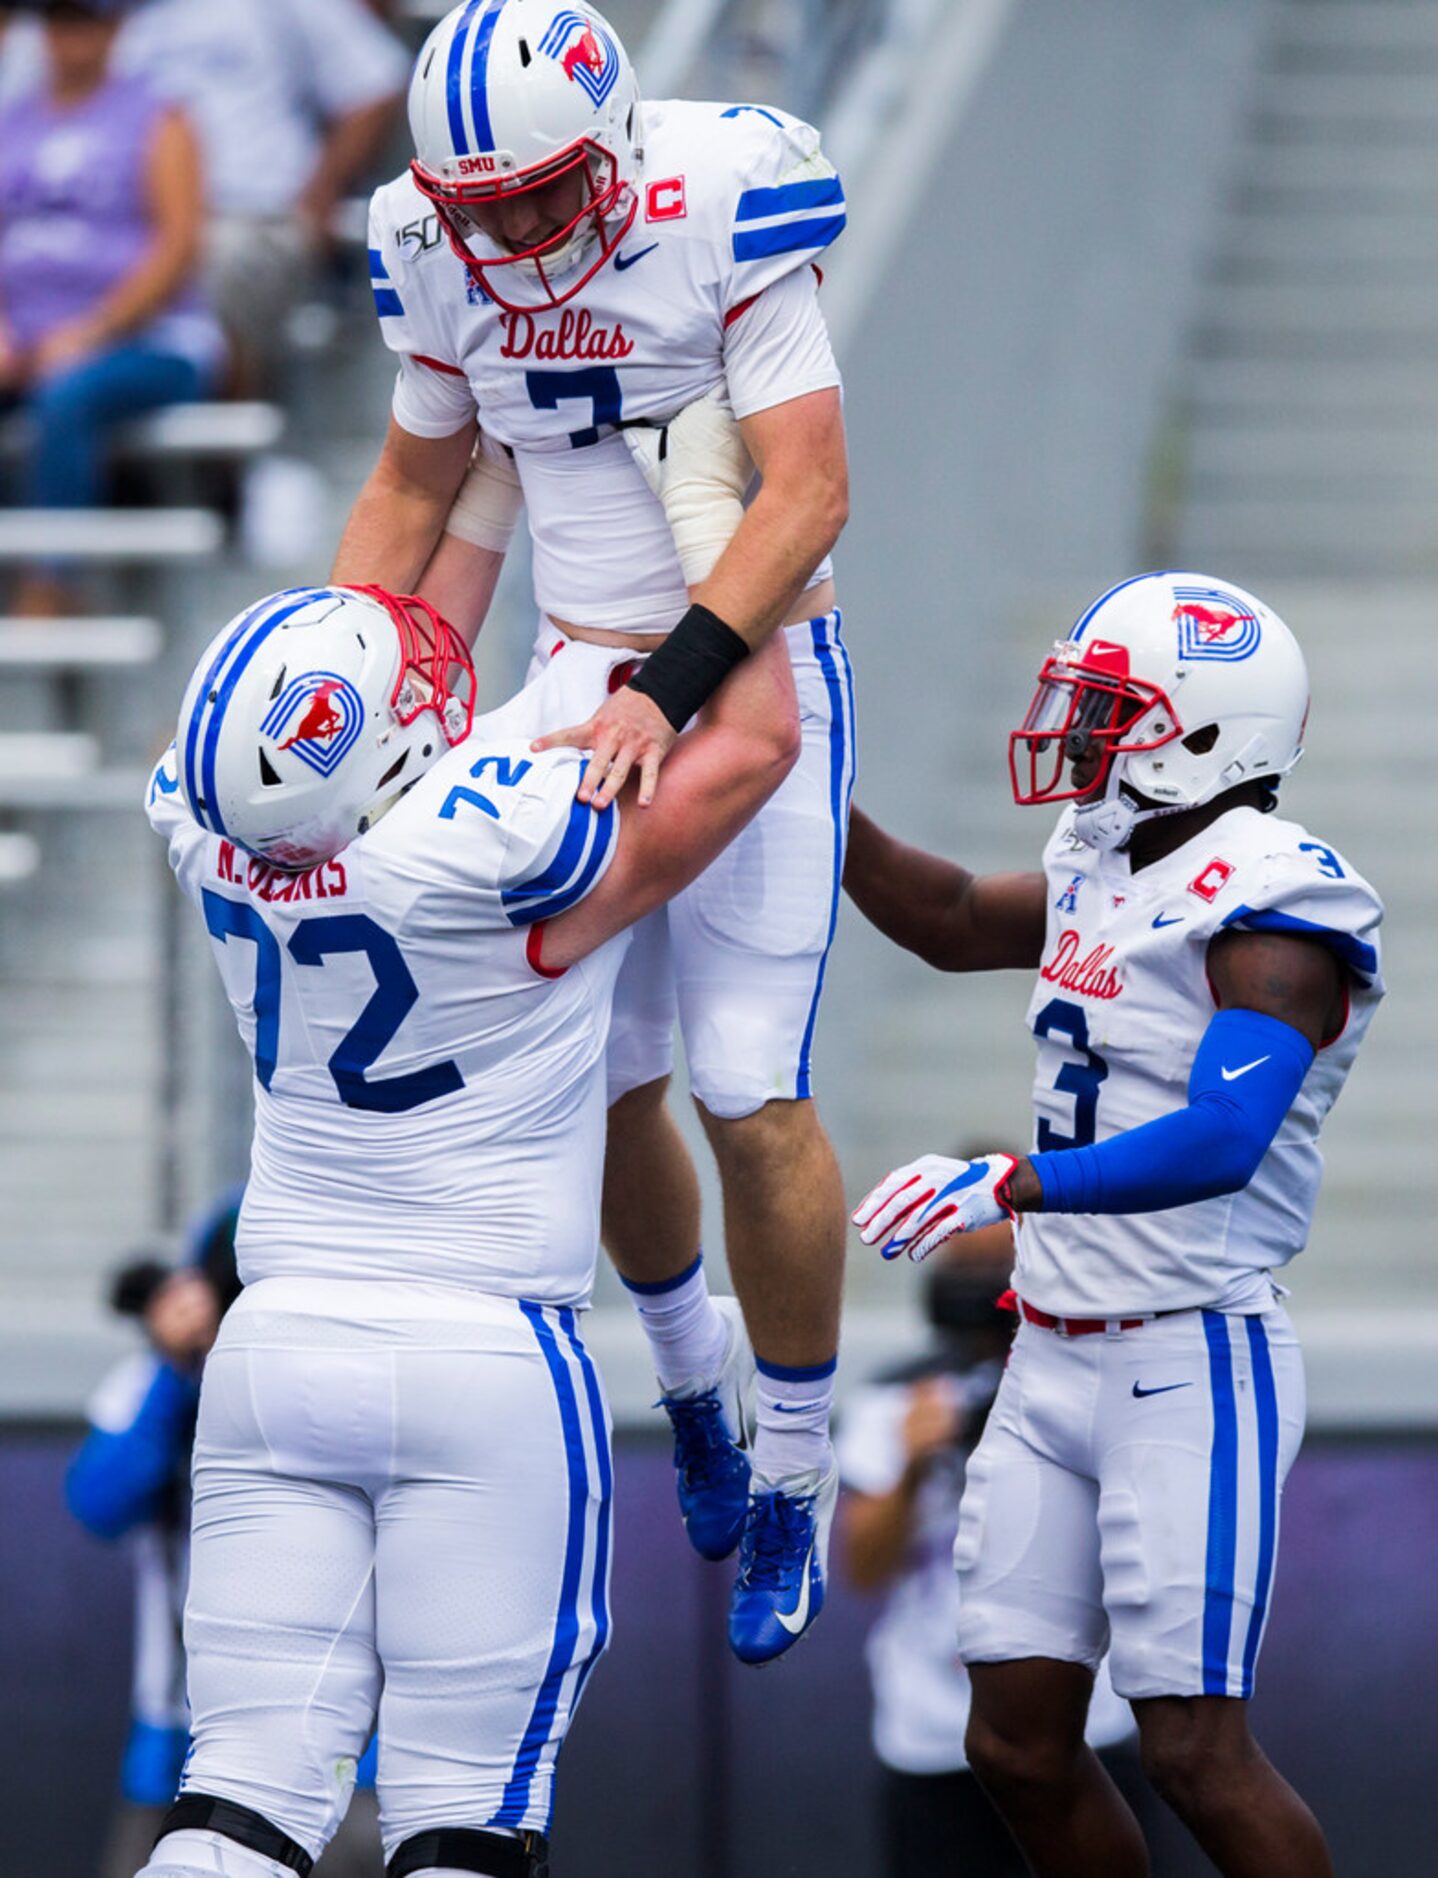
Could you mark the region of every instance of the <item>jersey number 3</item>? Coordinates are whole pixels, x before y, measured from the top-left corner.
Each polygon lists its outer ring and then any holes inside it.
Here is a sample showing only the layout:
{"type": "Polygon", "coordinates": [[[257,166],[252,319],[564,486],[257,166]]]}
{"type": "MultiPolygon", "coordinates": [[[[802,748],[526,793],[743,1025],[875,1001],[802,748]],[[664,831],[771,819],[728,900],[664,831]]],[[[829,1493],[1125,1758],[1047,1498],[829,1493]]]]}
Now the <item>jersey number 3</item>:
{"type": "Polygon", "coordinates": [[[1106,1059],[1090,1046],[1086,1013],[1082,1007],[1066,999],[1055,998],[1038,1013],[1033,1026],[1036,1037],[1046,1038],[1056,1033],[1065,1038],[1080,1061],[1064,1064],[1055,1080],[1055,1089],[1073,1096],[1073,1132],[1067,1136],[1052,1126],[1046,1117],[1038,1118],[1037,1147],[1040,1151],[1060,1150],[1090,1145],[1095,1141],[1098,1091],[1109,1072],[1106,1059]]]}
{"type": "MultiPolygon", "coordinates": [[[[344,953],[364,953],[375,978],[374,992],[327,1062],[340,1100],[350,1108],[383,1113],[404,1112],[463,1088],[463,1078],[454,1060],[370,1082],[365,1075],[383,1053],[418,1000],[418,989],[393,937],[366,914],[313,917],[299,922],[287,947],[297,966],[321,967],[328,956],[344,953]]],[[[250,941],[256,948],[254,1059],[257,1077],[263,1088],[269,1089],[278,1058],[282,959],[280,944],[253,905],[205,889],[201,890],[207,929],[222,944],[233,938],[250,941]]]]}

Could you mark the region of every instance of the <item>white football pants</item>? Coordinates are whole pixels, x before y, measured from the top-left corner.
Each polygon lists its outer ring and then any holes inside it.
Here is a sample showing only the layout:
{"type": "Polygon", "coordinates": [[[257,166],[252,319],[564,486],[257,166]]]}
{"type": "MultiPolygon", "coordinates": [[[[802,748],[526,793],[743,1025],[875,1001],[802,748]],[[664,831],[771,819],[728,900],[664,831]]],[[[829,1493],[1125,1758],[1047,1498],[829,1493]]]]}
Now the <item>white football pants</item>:
{"type": "Polygon", "coordinates": [[[251,1285],[230,1312],[206,1367],[195,1450],[192,1568],[185,1622],[194,1744],[181,1789],[231,1800],[259,1812],[317,1857],[344,1813],[357,1761],[378,1719],[378,1795],[386,1856],[419,1831],[443,1827],[549,1829],[556,1758],[586,1678],[608,1641],[611,1471],[608,1412],[598,1375],[578,1336],[575,1312],[433,1285],[277,1278],[251,1285]]]}

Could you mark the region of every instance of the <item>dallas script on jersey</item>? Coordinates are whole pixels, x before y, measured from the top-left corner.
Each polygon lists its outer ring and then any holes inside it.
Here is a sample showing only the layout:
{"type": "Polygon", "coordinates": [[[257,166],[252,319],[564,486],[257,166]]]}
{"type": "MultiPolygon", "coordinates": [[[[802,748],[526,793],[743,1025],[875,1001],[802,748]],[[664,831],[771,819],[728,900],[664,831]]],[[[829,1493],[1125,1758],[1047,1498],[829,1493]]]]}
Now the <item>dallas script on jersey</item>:
{"type": "Polygon", "coordinates": [[[1120,996],[1124,988],[1118,974],[1109,964],[1115,948],[1102,944],[1095,946],[1083,957],[1079,957],[1083,942],[1078,930],[1069,928],[1060,933],[1052,959],[1044,964],[1040,973],[1042,979],[1078,994],[1109,1001],[1120,996]]]}
{"type": "Polygon", "coordinates": [[[504,335],[499,356],[508,359],[560,360],[565,359],[611,360],[627,358],[634,351],[634,343],[623,334],[622,323],[617,322],[612,332],[606,327],[596,326],[588,310],[564,309],[556,327],[540,330],[534,316],[525,312],[506,312],[500,315],[504,335]]]}

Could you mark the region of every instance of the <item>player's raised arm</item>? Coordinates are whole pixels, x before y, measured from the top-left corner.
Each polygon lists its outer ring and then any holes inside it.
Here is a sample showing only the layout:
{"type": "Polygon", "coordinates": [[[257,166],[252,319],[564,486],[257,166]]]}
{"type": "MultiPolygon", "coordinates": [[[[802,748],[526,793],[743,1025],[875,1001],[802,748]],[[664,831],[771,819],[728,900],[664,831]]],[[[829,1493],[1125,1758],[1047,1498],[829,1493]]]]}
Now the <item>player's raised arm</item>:
{"type": "Polygon", "coordinates": [[[843,886],[850,899],[867,920],[896,944],[913,952],[936,969],[953,972],[1036,967],[1040,960],[1045,928],[1045,878],[1038,872],[976,876],[952,861],[904,844],[882,829],[855,805],[851,810],[843,886]]]}
{"type": "MultiPolygon", "coordinates": [[[[546,928],[541,952],[545,970],[561,970],[675,895],[700,874],[778,788],[798,760],[800,738],[797,702],[788,654],[783,642],[773,642],[738,670],[717,693],[699,726],[682,738],[669,764],[664,793],[644,815],[630,814],[622,820],[618,852],[602,883],[578,906],[546,928]]],[[[620,807],[632,802],[638,786],[635,781],[620,807]]]]}

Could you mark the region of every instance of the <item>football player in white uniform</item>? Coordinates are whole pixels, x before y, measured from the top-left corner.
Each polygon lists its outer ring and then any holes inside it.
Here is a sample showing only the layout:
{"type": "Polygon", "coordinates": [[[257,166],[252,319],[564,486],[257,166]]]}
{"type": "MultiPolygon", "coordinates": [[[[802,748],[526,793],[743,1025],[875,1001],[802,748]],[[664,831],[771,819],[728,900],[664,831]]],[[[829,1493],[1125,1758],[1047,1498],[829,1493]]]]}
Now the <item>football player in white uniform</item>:
{"type": "Polygon", "coordinates": [[[582,754],[544,752],[471,723],[474,675],[466,648],[424,604],[380,592],[310,588],[270,597],[223,630],[195,668],[175,744],[153,773],[148,808],[183,889],[200,910],[255,1073],[256,1133],[236,1244],[243,1290],[204,1372],[195,1449],[192,1568],[185,1622],[194,1749],[145,1878],[276,1878],[308,1871],[343,1815],[357,1759],[378,1719],[381,1822],[391,1878],[420,1873],[536,1878],[543,1872],[556,1758],[574,1707],[608,1636],[611,1475],[607,1407],[577,1327],[597,1258],[605,1114],[604,1055],[612,995],[633,922],[691,881],[782,781],[799,753],[797,701],[781,645],[749,659],[672,756],[662,798],[645,814],[579,802],[582,754]]]}
{"type": "Polygon", "coordinates": [[[854,1214],[866,1242],[919,1258],[954,1233],[1015,1217],[1018,1338],[988,1428],[970,1465],[955,1555],[961,1590],[960,1649],[974,1681],[969,1756],[1037,1873],[1135,1878],[1149,1869],[1139,1829],[1081,1738],[1094,1670],[1108,1651],[1115,1688],[1133,1703],[1149,1776],[1228,1878],[1321,1878],[1332,1870],[1317,1821],[1253,1743],[1246,1715],[1273,1582],[1281,1489],[1303,1434],[1302,1359],[1273,1274],[1305,1246],[1322,1170],[1317,1138],[1380,999],[1378,896],[1331,846],[1268,812],[1300,755],[1309,691],[1302,653],[1285,624],[1249,593],[1203,575],[1166,572],[1125,581],[1092,605],[1044,665],[1030,713],[1010,744],[1017,801],[1068,801],[1038,873],[980,877],[899,844],[857,813],[845,886],[873,924],[941,969],[1039,968],[1028,1020],[1038,1044],[1036,1153],[955,1161],[928,1155],[888,1176],[854,1214]]]}
{"type": "Polygon", "coordinates": [[[641,100],[622,45],[599,13],[546,0],[467,0],[439,25],[420,56],[409,102],[417,161],[374,197],[369,257],[383,334],[400,361],[389,436],[340,546],[335,579],[418,588],[470,635],[482,621],[522,490],[534,552],[536,671],[557,655],[570,672],[564,711],[530,727],[593,751],[580,796],[604,806],[635,766],[648,804],[664,753],[732,667],[783,629],[800,694],[804,748],[794,774],[723,861],[638,935],[618,988],[609,1063],[610,1121],[604,1239],[645,1323],[675,1433],[680,1498],[691,1542],[711,1559],[741,1550],[729,1639],[745,1661],[776,1656],[818,1615],[836,1478],[828,1437],[845,1237],[841,1177],[811,1099],[811,1042],[837,908],[853,761],[852,689],[827,557],[848,509],[839,377],[818,305],[815,260],[844,227],[843,189],[812,128],[767,107],[641,100]],[[752,1358],[706,1295],[695,1173],[665,1104],[677,1012],[700,1115],[720,1167],[728,1258],[758,1359],[759,1391],[751,1483],[740,1385],[752,1358]],[[679,411],[697,413],[699,455],[725,479],[716,506],[673,465],[679,411]],[[727,396],[743,440],[708,450],[702,412],[727,396]],[[655,489],[678,478],[677,545],[655,489]],[[747,510],[741,503],[755,464],[764,480],[747,510]],[[485,439],[464,489],[479,418],[485,439]]]}

